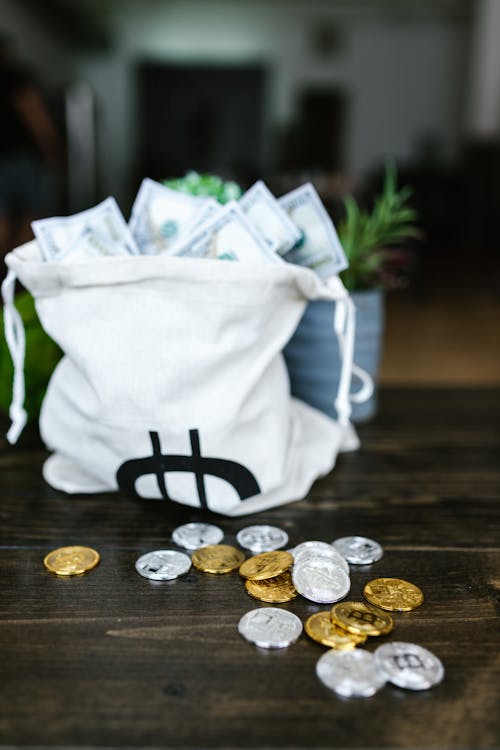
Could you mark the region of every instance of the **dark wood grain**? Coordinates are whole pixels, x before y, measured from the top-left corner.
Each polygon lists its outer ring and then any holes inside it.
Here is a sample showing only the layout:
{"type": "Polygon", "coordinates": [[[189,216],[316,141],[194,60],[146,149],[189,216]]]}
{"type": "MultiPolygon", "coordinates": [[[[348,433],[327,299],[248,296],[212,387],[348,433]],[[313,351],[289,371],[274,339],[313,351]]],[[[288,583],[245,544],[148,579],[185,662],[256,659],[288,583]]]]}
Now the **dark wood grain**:
{"type": "MultiPolygon", "coordinates": [[[[341,457],[333,473],[316,484],[307,500],[265,513],[233,520],[154,501],[134,501],[118,495],[66,496],[47,488],[40,475],[45,453],[32,433],[15,449],[2,444],[0,455],[0,550],[1,590],[0,627],[0,743],[19,746],[275,748],[499,748],[500,659],[499,610],[500,566],[500,390],[389,390],[382,392],[378,420],[360,428],[362,450],[341,457]],[[429,648],[442,658],[446,671],[444,683],[429,692],[415,693],[388,686],[371,699],[340,700],[315,678],[315,663],[325,649],[303,637],[292,648],[277,652],[262,652],[239,638],[236,622],[257,603],[248,597],[238,575],[212,576],[194,571],[174,582],[155,585],[137,575],[133,564],[140,553],[167,545],[174,526],[189,520],[213,520],[224,528],[228,544],[234,541],[237,530],[252,522],[273,523],[287,529],[292,544],[314,538],[327,540],[354,533],[375,537],[386,549],[382,561],[352,573],[352,597],[360,598],[364,582],[383,575],[404,577],[422,587],[426,598],[421,608],[396,618],[396,631],[385,639],[410,640],[429,648]],[[75,543],[95,546],[102,554],[101,564],[86,576],[65,580],[46,573],[41,560],[53,547],[75,543]]],[[[303,619],[322,608],[301,598],[285,606],[303,619]]],[[[383,640],[372,639],[366,647],[371,650],[383,640]]]]}

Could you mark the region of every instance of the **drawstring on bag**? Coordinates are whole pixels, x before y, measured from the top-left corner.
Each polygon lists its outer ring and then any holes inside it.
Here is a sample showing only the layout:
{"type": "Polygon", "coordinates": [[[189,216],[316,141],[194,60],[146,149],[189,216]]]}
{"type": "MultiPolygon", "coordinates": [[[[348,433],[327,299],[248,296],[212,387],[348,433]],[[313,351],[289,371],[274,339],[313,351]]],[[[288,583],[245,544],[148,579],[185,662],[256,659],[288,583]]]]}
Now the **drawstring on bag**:
{"type": "Polygon", "coordinates": [[[334,403],[339,423],[345,425],[349,422],[351,411],[351,402],[361,403],[369,399],[373,393],[374,385],[372,378],[368,373],[354,363],[355,321],[356,312],[354,303],[338,277],[331,277],[327,283],[330,288],[343,293],[342,297],[336,301],[333,325],[338,341],[342,362],[337,396],[334,403]],[[351,383],[354,374],[362,383],[361,389],[354,393],[350,393],[351,383]]]}
{"type": "Polygon", "coordinates": [[[23,407],[25,396],[24,367],[25,353],[25,333],[22,319],[14,304],[14,296],[16,280],[16,273],[11,268],[2,284],[1,289],[4,306],[4,328],[6,340],[12,360],[14,369],[12,398],[9,413],[11,425],[7,435],[7,440],[12,444],[16,443],[27,421],[27,413],[23,407]]]}

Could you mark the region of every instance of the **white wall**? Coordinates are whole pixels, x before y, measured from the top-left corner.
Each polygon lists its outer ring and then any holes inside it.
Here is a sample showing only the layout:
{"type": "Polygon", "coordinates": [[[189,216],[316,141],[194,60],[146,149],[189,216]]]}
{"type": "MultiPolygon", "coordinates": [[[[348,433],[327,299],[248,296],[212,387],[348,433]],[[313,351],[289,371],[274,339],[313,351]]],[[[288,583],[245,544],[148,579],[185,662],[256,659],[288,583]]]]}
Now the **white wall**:
{"type": "Polygon", "coordinates": [[[117,41],[117,49],[112,59],[81,67],[82,75],[90,76],[100,95],[105,135],[103,150],[110,168],[110,177],[124,179],[134,151],[134,96],[129,74],[135,60],[146,58],[171,61],[240,62],[265,62],[270,68],[269,121],[277,125],[293,116],[296,96],[302,86],[313,83],[341,86],[350,92],[345,162],[350,173],[362,172],[388,155],[404,160],[412,157],[420,137],[432,132],[442,141],[444,157],[452,159],[456,153],[462,130],[462,87],[468,40],[468,25],[459,19],[444,19],[427,14],[395,19],[388,14],[349,13],[345,6],[337,12],[335,3],[288,3],[223,0],[186,0],[160,3],[146,1],[123,0],[111,9],[108,20],[117,41]],[[309,32],[312,24],[335,19],[343,30],[345,41],[338,55],[331,61],[316,60],[309,46],[309,32]]]}
{"type": "MultiPolygon", "coordinates": [[[[46,57],[45,65],[59,79],[70,74],[90,82],[97,96],[102,192],[126,196],[136,160],[135,95],[132,74],[135,62],[144,58],[169,61],[228,62],[263,62],[270,70],[267,119],[272,126],[285,123],[293,116],[296,98],[302,86],[317,83],[341,87],[350,93],[344,162],[349,173],[361,173],[389,155],[402,160],[411,158],[421,135],[431,132],[442,141],[444,157],[454,159],[462,132],[464,67],[467,61],[469,28],[466,20],[429,13],[432,4],[426,3],[426,12],[404,13],[395,18],[386,5],[383,12],[366,12],[367,4],[314,0],[307,2],[272,0],[110,0],[96,5],[115,38],[115,49],[109,54],[75,60],[70,70],[56,50],[46,57]],[[312,24],[335,20],[343,30],[344,42],[338,54],[329,61],[315,59],[308,40],[312,24]]],[[[32,28],[22,50],[38,59],[43,45],[32,28]]],[[[14,14],[15,0],[0,0],[14,14]]]]}
{"type": "Polygon", "coordinates": [[[471,48],[470,68],[468,79],[468,87],[466,127],[471,136],[475,138],[489,140],[498,138],[500,130],[500,2],[496,0],[476,0],[476,21],[471,48]]]}

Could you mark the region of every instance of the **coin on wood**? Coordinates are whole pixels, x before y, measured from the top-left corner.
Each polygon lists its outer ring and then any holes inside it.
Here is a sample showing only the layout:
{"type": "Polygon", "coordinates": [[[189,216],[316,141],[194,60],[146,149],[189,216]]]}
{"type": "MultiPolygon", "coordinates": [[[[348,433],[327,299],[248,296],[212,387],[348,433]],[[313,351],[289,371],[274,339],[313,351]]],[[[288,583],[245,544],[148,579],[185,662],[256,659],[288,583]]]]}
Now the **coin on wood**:
{"type": "Polygon", "coordinates": [[[345,571],[349,575],[350,570],[348,563],[341,553],[330,544],[320,541],[307,541],[298,545],[290,551],[294,558],[294,565],[304,561],[305,559],[326,557],[338,563],[345,571]]]}
{"type": "Polygon", "coordinates": [[[155,550],[141,556],[136,562],[135,566],[138,573],[144,577],[151,580],[160,581],[172,580],[186,573],[191,568],[191,560],[186,554],[171,550],[155,550]]]}
{"type": "Polygon", "coordinates": [[[238,630],[244,638],[261,648],[284,648],[290,646],[298,639],[302,631],[302,622],[296,615],[281,608],[267,607],[269,608],[259,608],[246,613],[239,621],[238,630]]]}
{"type": "Polygon", "coordinates": [[[381,559],[383,555],[383,550],[380,544],[372,539],[360,536],[340,537],[333,541],[331,545],[341,553],[348,563],[355,565],[369,565],[381,559]]]}
{"type": "Polygon", "coordinates": [[[361,602],[340,602],[333,607],[331,611],[331,617],[332,621],[350,632],[358,634],[363,634],[367,636],[377,636],[387,634],[393,629],[394,623],[392,617],[384,612],[378,611],[374,608],[361,602]]]}
{"type": "Polygon", "coordinates": [[[332,603],[340,600],[348,594],[350,587],[350,578],[343,568],[333,560],[326,558],[307,558],[294,564],[292,579],[295,587],[301,595],[316,603],[332,603]]]}
{"type": "Polygon", "coordinates": [[[285,546],[288,542],[288,534],[280,528],[263,524],[246,527],[239,531],[236,537],[239,544],[243,547],[250,550],[255,554],[278,549],[285,546]]]}
{"type": "Polygon", "coordinates": [[[274,577],[283,573],[290,568],[293,563],[293,557],[289,552],[283,551],[272,551],[259,554],[248,559],[240,567],[240,575],[246,578],[254,580],[262,580],[274,577]]]}
{"type": "Polygon", "coordinates": [[[298,596],[298,592],[293,585],[291,575],[289,571],[284,571],[286,572],[272,578],[259,581],[248,579],[245,582],[245,586],[248,593],[254,598],[258,600],[270,603],[282,603],[290,601],[294,599],[298,596]]]}
{"type": "Polygon", "coordinates": [[[428,650],[416,644],[401,642],[392,642],[380,646],[374,653],[375,663],[381,672],[386,675],[387,680],[400,687],[412,690],[426,690],[441,682],[444,676],[444,668],[438,657],[428,650]]]}
{"type": "Polygon", "coordinates": [[[202,547],[195,551],[192,556],[192,563],[198,569],[204,572],[216,574],[221,574],[228,573],[239,568],[245,558],[244,554],[236,548],[229,545],[218,544],[202,547]]]}
{"type": "Polygon", "coordinates": [[[323,645],[336,650],[353,650],[357,645],[366,642],[367,635],[351,633],[333,622],[329,611],[320,611],[310,616],[305,623],[304,627],[307,634],[311,639],[323,645]]]}
{"type": "Polygon", "coordinates": [[[373,654],[365,650],[358,649],[351,651],[337,651],[331,650],[322,655],[316,664],[316,674],[326,687],[345,697],[369,697],[375,694],[386,682],[386,677],[376,666],[373,654]]]}
{"type": "Polygon", "coordinates": [[[91,548],[83,546],[68,546],[51,551],[44,559],[44,565],[52,573],[62,576],[80,575],[87,572],[96,567],[100,560],[100,556],[98,552],[91,548]]]}
{"type": "Polygon", "coordinates": [[[422,591],[415,585],[402,579],[392,578],[381,578],[370,581],[366,584],[363,591],[365,598],[372,604],[383,609],[391,611],[410,611],[421,605],[424,599],[422,591]]]}
{"type": "Polygon", "coordinates": [[[212,524],[192,522],[178,527],[172,532],[172,539],[174,543],[189,550],[195,550],[201,547],[221,542],[224,536],[223,530],[212,524]]]}

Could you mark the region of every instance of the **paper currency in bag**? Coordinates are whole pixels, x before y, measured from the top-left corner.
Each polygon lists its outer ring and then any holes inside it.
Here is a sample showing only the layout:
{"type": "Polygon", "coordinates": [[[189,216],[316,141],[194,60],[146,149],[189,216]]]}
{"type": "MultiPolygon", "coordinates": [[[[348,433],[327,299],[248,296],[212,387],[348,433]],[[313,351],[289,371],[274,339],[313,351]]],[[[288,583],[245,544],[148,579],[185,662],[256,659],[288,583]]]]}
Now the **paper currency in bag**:
{"type": "Polygon", "coordinates": [[[283,257],[286,261],[310,268],[316,272],[321,278],[325,279],[347,268],[349,264],[347,260],[333,223],[322,203],[315,189],[311,183],[307,183],[282,197],[278,201],[301,232],[302,237],[298,244],[283,257]]]}
{"type": "Polygon", "coordinates": [[[257,263],[261,261],[276,263],[282,262],[279,256],[269,248],[250,223],[236,202],[231,201],[188,237],[173,248],[170,255],[231,260],[257,263]]]}
{"type": "Polygon", "coordinates": [[[263,181],[259,180],[243,195],[239,202],[246,216],[264,238],[271,249],[283,255],[294,247],[301,238],[301,233],[290,219],[285,211],[263,181]]]}
{"type": "Polygon", "coordinates": [[[222,209],[221,204],[219,204],[217,200],[211,197],[205,199],[203,204],[189,226],[188,231],[191,234],[209,220],[222,209]]]}
{"type": "Polygon", "coordinates": [[[155,254],[169,250],[178,242],[181,237],[200,221],[205,219],[209,211],[213,212],[217,206],[217,202],[210,198],[202,198],[189,195],[172,189],[150,179],[146,177],[142,182],[132,208],[129,226],[131,232],[140,248],[141,253],[148,254],[155,254]]]}
{"type": "Polygon", "coordinates": [[[60,262],[68,265],[100,258],[122,256],[131,256],[124,243],[113,243],[103,239],[89,228],[85,228],[78,238],[71,244],[66,252],[59,257],[60,262]]]}
{"type": "Polygon", "coordinates": [[[90,231],[106,245],[125,248],[127,254],[138,254],[139,250],[120,210],[114,198],[110,197],[94,207],[68,217],[55,217],[32,222],[32,228],[41,250],[44,260],[51,262],[58,261],[65,256],[84,231],[90,231]]]}

